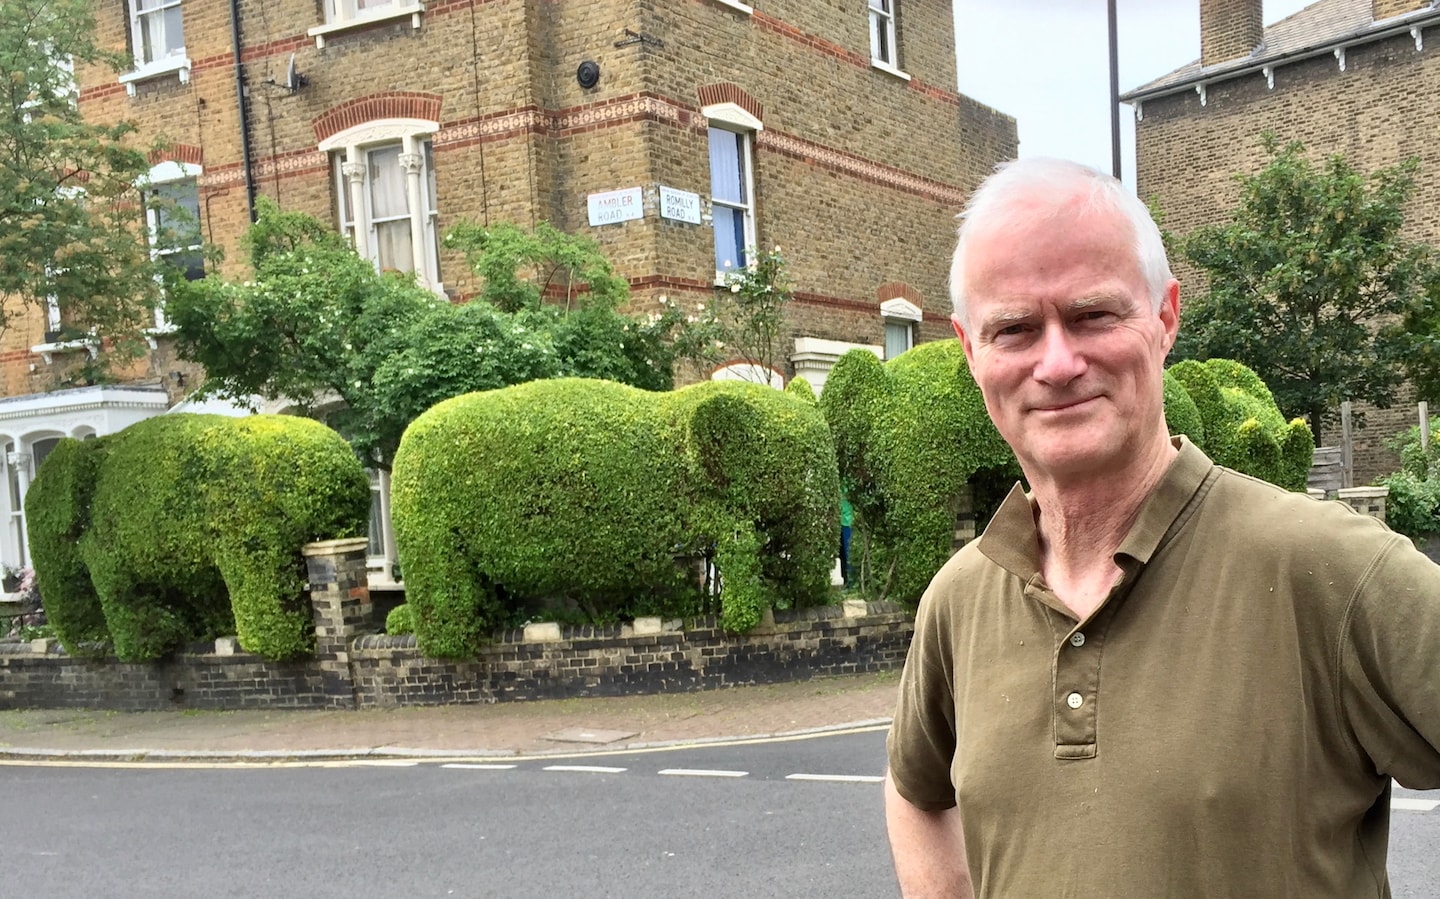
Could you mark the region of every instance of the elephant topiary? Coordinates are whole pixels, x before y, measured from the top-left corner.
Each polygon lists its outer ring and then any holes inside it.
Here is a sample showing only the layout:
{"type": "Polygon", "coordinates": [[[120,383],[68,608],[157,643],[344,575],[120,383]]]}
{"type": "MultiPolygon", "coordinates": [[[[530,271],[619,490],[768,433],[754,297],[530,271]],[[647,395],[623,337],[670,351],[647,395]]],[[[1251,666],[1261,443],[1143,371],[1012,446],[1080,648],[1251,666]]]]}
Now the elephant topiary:
{"type": "Polygon", "coordinates": [[[1306,487],[1314,449],[1314,438],[1307,424],[1301,419],[1285,421],[1269,389],[1251,369],[1236,361],[1225,359],[1211,359],[1204,361],[1186,360],[1171,366],[1167,373],[1182,384],[1196,405],[1203,423],[1204,438],[1197,442],[1216,463],[1271,482],[1292,491],[1303,491],[1306,487]]]}
{"type": "Polygon", "coordinates": [[[541,601],[572,603],[595,620],[612,619],[641,605],[673,609],[690,588],[676,558],[713,552],[721,580],[720,620],[733,633],[753,629],[768,607],[824,602],[838,536],[838,483],[833,447],[816,405],[765,386],[736,382],[705,382],[668,393],[650,393],[613,382],[573,378],[541,381],[448,399],[414,420],[403,437],[393,468],[392,509],[400,560],[420,651],[435,657],[471,656],[490,632],[541,601]]]}
{"type": "Polygon", "coordinates": [[[300,548],[311,541],[363,535],[369,511],[369,482],[357,459],[340,435],[315,421],[289,416],[258,415],[244,418],[176,413],[143,421],[115,434],[87,441],[62,440],[43,463],[25,501],[32,556],[49,617],[68,653],[95,652],[94,644],[109,641],[121,661],[150,661],[188,643],[236,633],[243,648],[271,659],[292,659],[314,649],[300,548]]]}

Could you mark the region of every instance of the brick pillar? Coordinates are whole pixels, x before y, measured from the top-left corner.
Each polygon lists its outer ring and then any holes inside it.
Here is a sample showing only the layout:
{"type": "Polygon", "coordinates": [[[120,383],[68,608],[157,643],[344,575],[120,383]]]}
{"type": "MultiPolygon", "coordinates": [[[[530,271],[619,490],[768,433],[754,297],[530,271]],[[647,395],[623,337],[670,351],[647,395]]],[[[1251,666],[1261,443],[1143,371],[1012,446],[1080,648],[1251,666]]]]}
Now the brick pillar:
{"type": "Polygon", "coordinates": [[[310,543],[301,549],[306,562],[316,641],[316,653],[328,706],[350,708],[357,706],[348,650],[353,637],[370,629],[373,622],[373,609],[368,588],[367,557],[368,541],[365,537],[310,543]]]}
{"type": "Polygon", "coordinates": [[[1200,0],[1201,33],[1201,62],[1203,66],[1211,66],[1249,56],[1263,40],[1263,0],[1200,0]]]}
{"type": "Polygon", "coordinates": [[[1424,0],[1372,0],[1372,17],[1374,21],[1380,21],[1417,10],[1428,5],[1424,0]]]}

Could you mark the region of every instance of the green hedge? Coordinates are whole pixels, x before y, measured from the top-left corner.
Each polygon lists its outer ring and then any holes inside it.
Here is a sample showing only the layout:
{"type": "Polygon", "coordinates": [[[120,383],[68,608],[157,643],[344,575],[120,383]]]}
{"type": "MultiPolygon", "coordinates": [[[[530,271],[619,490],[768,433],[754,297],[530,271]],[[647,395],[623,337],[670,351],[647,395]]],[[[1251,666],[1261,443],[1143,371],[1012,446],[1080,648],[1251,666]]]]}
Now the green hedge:
{"type": "Polygon", "coordinates": [[[677,558],[711,556],[724,580],[719,612],[725,628],[740,633],[757,625],[766,608],[824,602],[838,535],[838,484],[833,448],[815,405],[761,385],[714,381],[667,393],[649,393],[609,381],[557,379],[458,397],[433,407],[409,426],[396,456],[392,484],[393,521],[419,646],[428,656],[469,657],[493,630],[543,603],[569,603],[597,621],[637,614],[694,612],[704,600],[677,558]]]}
{"type": "Polygon", "coordinates": [[[369,509],[369,481],[346,443],[335,432],[313,421],[287,416],[228,417],[179,413],[150,419],[110,436],[83,442],[63,440],[41,466],[26,502],[35,567],[47,609],[68,652],[83,652],[92,641],[112,640],[115,653],[122,661],[150,661],[190,642],[235,633],[244,648],[271,659],[292,658],[313,650],[313,638],[300,547],[311,541],[363,535],[369,509]]]}
{"type": "MultiPolygon", "coordinates": [[[[883,364],[870,352],[854,349],[840,358],[829,376],[819,404],[833,435],[842,484],[856,512],[857,543],[852,548],[852,570],[858,570],[861,589],[873,596],[915,603],[951,552],[958,504],[968,484],[979,526],[1020,473],[1013,454],[993,426],[957,340],[925,343],[883,364]]],[[[1314,445],[1303,422],[1285,423],[1263,383],[1244,367],[1221,359],[1207,364],[1186,363],[1165,373],[1162,389],[1169,432],[1186,435],[1221,463],[1294,489],[1303,489],[1314,445]]]]}
{"type": "Polygon", "coordinates": [[[1419,426],[1413,426],[1392,439],[1389,445],[1401,455],[1401,469],[1379,480],[1379,484],[1388,487],[1389,493],[1386,502],[1386,523],[1392,529],[1417,541],[1427,540],[1440,532],[1440,417],[1430,419],[1431,442],[1428,448],[1422,447],[1419,426]]]}
{"type": "MultiPolygon", "coordinates": [[[[969,373],[960,342],[951,340],[923,344],[884,364],[866,350],[853,350],[842,356],[829,375],[819,404],[833,435],[845,490],[855,511],[858,541],[852,544],[851,563],[863,590],[877,597],[916,603],[928,582],[950,554],[959,502],[964,487],[980,474],[983,484],[1008,487],[1020,473],[1014,457],[992,424],[979,391],[969,373]]],[[[981,490],[975,501],[982,510],[995,502],[995,490],[981,490]]]]}
{"type": "Polygon", "coordinates": [[[1269,389],[1253,371],[1239,362],[1225,359],[1211,359],[1204,362],[1189,360],[1178,363],[1167,370],[1191,396],[1203,420],[1204,439],[1197,442],[1215,462],[1294,491],[1303,491],[1306,487],[1314,449],[1313,434],[1302,419],[1285,421],[1269,389]]]}

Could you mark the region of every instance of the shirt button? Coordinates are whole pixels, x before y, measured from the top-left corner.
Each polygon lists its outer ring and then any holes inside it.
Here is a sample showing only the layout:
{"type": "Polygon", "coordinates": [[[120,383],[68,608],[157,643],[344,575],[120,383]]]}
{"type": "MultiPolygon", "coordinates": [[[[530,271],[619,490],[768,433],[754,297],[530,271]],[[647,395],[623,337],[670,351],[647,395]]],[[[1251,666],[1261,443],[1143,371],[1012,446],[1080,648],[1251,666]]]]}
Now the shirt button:
{"type": "Polygon", "coordinates": [[[1083,704],[1084,700],[1082,695],[1077,692],[1071,692],[1066,699],[1067,705],[1072,709],[1079,709],[1083,704]]]}
{"type": "Polygon", "coordinates": [[[1069,642],[1075,647],[1080,647],[1084,645],[1086,639],[1084,634],[1080,632],[1076,632],[1069,637],[1069,642]]]}

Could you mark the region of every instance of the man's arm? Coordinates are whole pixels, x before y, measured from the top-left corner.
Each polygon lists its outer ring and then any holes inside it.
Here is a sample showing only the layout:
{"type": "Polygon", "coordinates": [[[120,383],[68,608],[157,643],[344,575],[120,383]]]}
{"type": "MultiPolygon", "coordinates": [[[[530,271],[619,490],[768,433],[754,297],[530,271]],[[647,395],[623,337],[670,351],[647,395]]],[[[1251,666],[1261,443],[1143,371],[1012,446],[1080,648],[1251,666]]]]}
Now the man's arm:
{"type": "Polygon", "coordinates": [[[904,899],[973,899],[974,895],[968,865],[958,809],[952,808],[936,811],[926,811],[914,806],[899,793],[887,771],[884,786],[887,829],[896,872],[904,899]]]}

